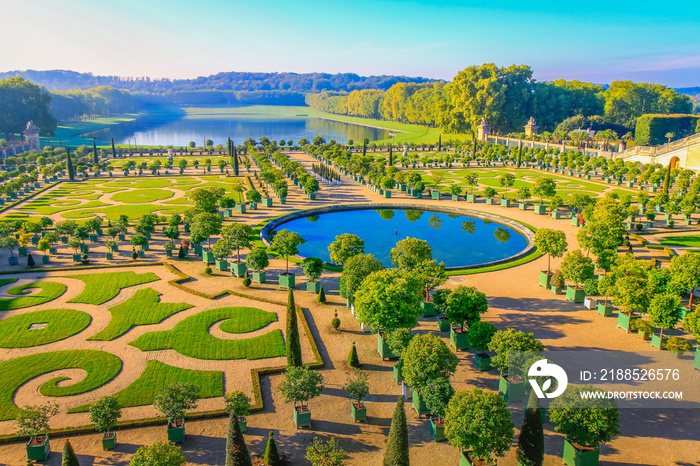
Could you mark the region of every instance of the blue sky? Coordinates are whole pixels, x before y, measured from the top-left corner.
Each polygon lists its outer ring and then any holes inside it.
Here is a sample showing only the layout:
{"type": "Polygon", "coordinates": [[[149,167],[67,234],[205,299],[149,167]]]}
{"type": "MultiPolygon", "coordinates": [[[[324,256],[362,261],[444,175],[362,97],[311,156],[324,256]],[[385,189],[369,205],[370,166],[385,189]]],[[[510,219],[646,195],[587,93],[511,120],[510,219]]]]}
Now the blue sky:
{"type": "Polygon", "coordinates": [[[499,65],[531,64],[537,79],[578,79],[603,83],[619,79],[657,82],[673,86],[700,86],[700,1],[624,2],[592,0],[586,2],[502,0],[498,4],[442,1],[289,1],[267,0],[245,1],[119,0],[3,1],[3,26],[0,30],[0,69],[68,69],[105,75],[189,78],[224,71],[354,72],[363,75],[391,74],[450,79],[468,65],[493,62],[499,65]]]}

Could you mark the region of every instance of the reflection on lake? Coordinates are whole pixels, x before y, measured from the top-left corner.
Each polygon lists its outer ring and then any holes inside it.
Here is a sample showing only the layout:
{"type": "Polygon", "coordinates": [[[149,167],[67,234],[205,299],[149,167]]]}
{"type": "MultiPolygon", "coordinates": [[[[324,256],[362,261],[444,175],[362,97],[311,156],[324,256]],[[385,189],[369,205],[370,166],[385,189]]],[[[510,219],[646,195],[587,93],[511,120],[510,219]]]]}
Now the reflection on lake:
{"type": "Polygon", "coordinates": [[[389,137],[388,131],[341,122],[300,115],[287,115],[249,114],[233,112],[229,113],[221,113],[221,109],[212,108],[212,113],[180,114],[173,113],[169,114],[153,115],[134,121],[87,133],[83,136],[95,137],[98,143],[109,143],[113,137],[116,144],[136,143],[140,145],[167,146],[186,146],[191,140],[201,147],[205,138],[213,140],[215,145],[225,144],[229,136],[238,144],[251,137],[257,140],[263,136],[276,140],[292,140],[296,144],[299,139],[304,138],[311,140],[317,135],[322,135],[327,141],[334,139],[339,142],[346,142],[350,139],[358,142],[366,138],[373,140],[385,139],[389,137]]]}

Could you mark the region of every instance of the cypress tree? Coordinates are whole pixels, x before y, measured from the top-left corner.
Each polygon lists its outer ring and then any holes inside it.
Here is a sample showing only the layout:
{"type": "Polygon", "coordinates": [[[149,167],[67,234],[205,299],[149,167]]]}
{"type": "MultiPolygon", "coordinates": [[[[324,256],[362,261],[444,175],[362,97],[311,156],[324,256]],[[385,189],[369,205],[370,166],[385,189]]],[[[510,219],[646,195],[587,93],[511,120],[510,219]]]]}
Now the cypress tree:
{"type": "Polygon", "coordinates": [[[179,259],[183,259],[186,257],[184,249],[182,245],[180,245],[178,253],[178,257],[179,259]]]}
{"type": "Polygon", "coordinates": [[[670,174],[672,166],[671,165],[672,162],[670,161],[667,167],[667,168],[664,181],[662,193],[666,195],[668,195],[670,184],[670,174]]]}
{"type": "Polygon", "coordinates": [[[410,466],[409,453],[409,449],[407,424],[403,398],[399,396],[393,417],[383,459],[383,466],[410,466]]]}
{"type": "Polygon", "coordinates": [[[531,391],[522,426],[518,442],[518,446],[516,452],[516,456],[519,465],[526,466],[542,466],[544,459],[544,437],[540,406],[534,391],[531,391]]]}
{"type": "Polygon", "coordinates": [[[270,431],[264,455],[264,461],[265,465],[270,466],[280,466],[282,463],[274,438],[273,432],[270,431]]]}
{"type": "Polygon", "coordinates": [[[116,158],[116,151],[113,137],[111,140],[112,157],[115,158],[116,158]]]}
{"type": "Polygon", "coordinates": [[[360,366],[359,358],[357,352],[355,344],[355,342],[354,341],[352,347],[348,356],[347,364],[351,367],[359,368],[360,366]]]}
{"type": "Polygon", "coordinates": [[[319,293],[318,298],[318,302],[321,304],[325,304],[326,302],[326,300],[324,288],[322,284],[321,284],[319,293]]]}
{"type": "Polygon", "coordinates": [[[366,156],[367,143],[365,138],[365,140],[363,140],[363,147],[362,152],[363,156],[366,156]]]}
{"type": "Polygon", "coordinates": [[[477,142],[476,133],[474,132],[472,132],[473,142],[473,157],[476,158],[477,146],[477,142]]]}
{"type": "Polygon", "coordinates": [[[392,149],[392,145],[390,142],[389,146],[388,161],[389,166],[393,166],[393,158],[392,149]]]}
{"type": "Polygon", "coordinates": [[[301,367],[303,363],[302,358],[301,347],[299,337],[296,309],[294,297],[292,288],[291,290],[290,288],[288,296],[286,330],[287,343],[286,348],[288,367],[301,367]]]}
{"type": "Polygon", "coordinates": [[[70,181],[74,181],[75,175],[70,153],[68,148],[66,148],[67,162],[67,167],[69,179],[70,181]]]}
{"type": "Polygon", "coordinates": [[[28,267],[32,267],[35,266],[35,261],[31,253],[28,253],[27,261],[27,265],[28,267]]]}
{"type": "Polygon", "coordinates": [[[441,135],[439,135],[438,140],[438,152],[441,152],[442,147],[441,140],[441,135]]]}
{"type": "Polygon", "coordinates": [[[519,168],[521,164],[522,152],[522,139],[519,143],[519,147],[517,161],[517,168],[519,168]]]}
{"type": "Polygon", "coordinates": [[[226,445],[226,457],[225,466],[252,466],[252,462],[244,439],[239,426],[237,418],[233,412],[231,412],[230,416],[228,433],[226,445]]]}
{"type": "Polygon", "coordinates": [[[237,153],[235,146],[232,141],[233,164],[234,177],[239,175],[239,163],[237,153]]]}
{"type": "Polygon", "coordinates": [[[95,139],[93,137],[93,159],[95,164],[99,163],[97,151],[95,139]]]}
{"type": "Polygon", "coordinates": [[[69,441],[70,440],[65,439],[62,455],[62,466],[80,466],[78,459],[69,441]]]}

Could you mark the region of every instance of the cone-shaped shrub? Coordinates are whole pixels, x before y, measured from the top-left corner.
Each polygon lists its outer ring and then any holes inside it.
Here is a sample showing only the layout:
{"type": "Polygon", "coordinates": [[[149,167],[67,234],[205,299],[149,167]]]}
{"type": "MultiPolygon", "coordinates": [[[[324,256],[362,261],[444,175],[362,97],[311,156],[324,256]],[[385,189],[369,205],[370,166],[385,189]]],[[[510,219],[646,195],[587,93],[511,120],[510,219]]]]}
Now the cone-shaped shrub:
{"type": "Polygon", "coordinates": [[[252,462],[244,439],[238,423],[238,419],[232,411],[230,416],[228,433],[226,447],[226,459],[225,466],[252,466],[252,462]]]}
{"type": "Polygon", "coordinates": [[[274,432],[270,431],[264,456],[264,461],[265,465],[270,466],[278,466],[282,464],[278,449],[277,448],[273,433],[274,432]]]}
{"type": "Polygon", "coordinates": [[[302,366],[302,358],[297,319],[296,308],[293,291],[294,290],[290,289],[288,295],[286,330],[287,343],[286,348],[288,367],[298,367],[302,366]]]}
{"type": "Polygon", "coordinates": [[[180,245],[178,253],[178,257],[179,259],[183,259],[186,257],[184,249],[182,245],[180,245]]]}
{"type": "Polygon", "coordinates": [[[383,460],[383,466],[407,466],[410,464],[409,455],[409,449],[407,425],[406,417],[403,398],[399,397],[397,403],[393,417],[387,442],[383,460]]]}
{"type": "Polygon", "coordinates": [[[318,296],[318,302],[321,304],[325,304],[326,302],[326,300],[324,288],[322,284],[320,287],[320,290],[318,296]]]}
{"type": "Polygon", "coordinates": [[[354,341],[348,357],[347,363],[349,366],[357,368],[360,367],[359,357],[358,356],[355,344],[355,342],[354,341]]]}
{"type": "Polygon", "coordinates": [[[516,452],[517,463],[523,466],[542,466],[544,459],[544,437],[541,413],[538,399],[533,391],[531,391],[520,434],[518,441],[518,446],[516,452]]]}
{"type": "Polygon", "coordinates": [[[27,265],[28,267],[32,267],[35,266],[35,261],[31,253],[28,253],[27,261],[27,265]]]}
{"type": "Polygon", "coordinates": [[[62,466],[80,466],[76,455],[69,441],[65,439],[62,455],[62,466]]]}

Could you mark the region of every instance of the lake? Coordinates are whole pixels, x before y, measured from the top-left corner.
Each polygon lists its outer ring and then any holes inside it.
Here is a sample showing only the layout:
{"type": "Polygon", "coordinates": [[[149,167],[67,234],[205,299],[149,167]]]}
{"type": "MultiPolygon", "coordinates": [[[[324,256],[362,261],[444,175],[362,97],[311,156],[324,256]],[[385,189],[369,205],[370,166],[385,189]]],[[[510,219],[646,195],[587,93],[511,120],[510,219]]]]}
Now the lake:
{"type": "MultiPolygon", "coordinates": [[[[334,139],[339,142],[346,142],[350,139],[359,142],[366,138],[370,140],[381,140],[390,137],[387,130],[322,119],[301,114],[285,113],[285,107],[269,107],[263,106],[235,107],[182,107],[181,112],[155,114],[130,122],[82,134],[86,137],[95,137],[98,144],[109,144],[113,137],[116,144],[131,144],[159,146],[186,146],[193,140],[200,147],[205,139],[210,139],[216,144],[225,144],[229,136],[237,144],[250,137],[257,140],[263,136],[276,140],[293,140],[295,144],[302,138],[306,138],[310,141],[317,135],[323,136],[327,141],[334,139]]],[[[299,111],[299,107],[290,107],[289,111],[299,111]]]]}

